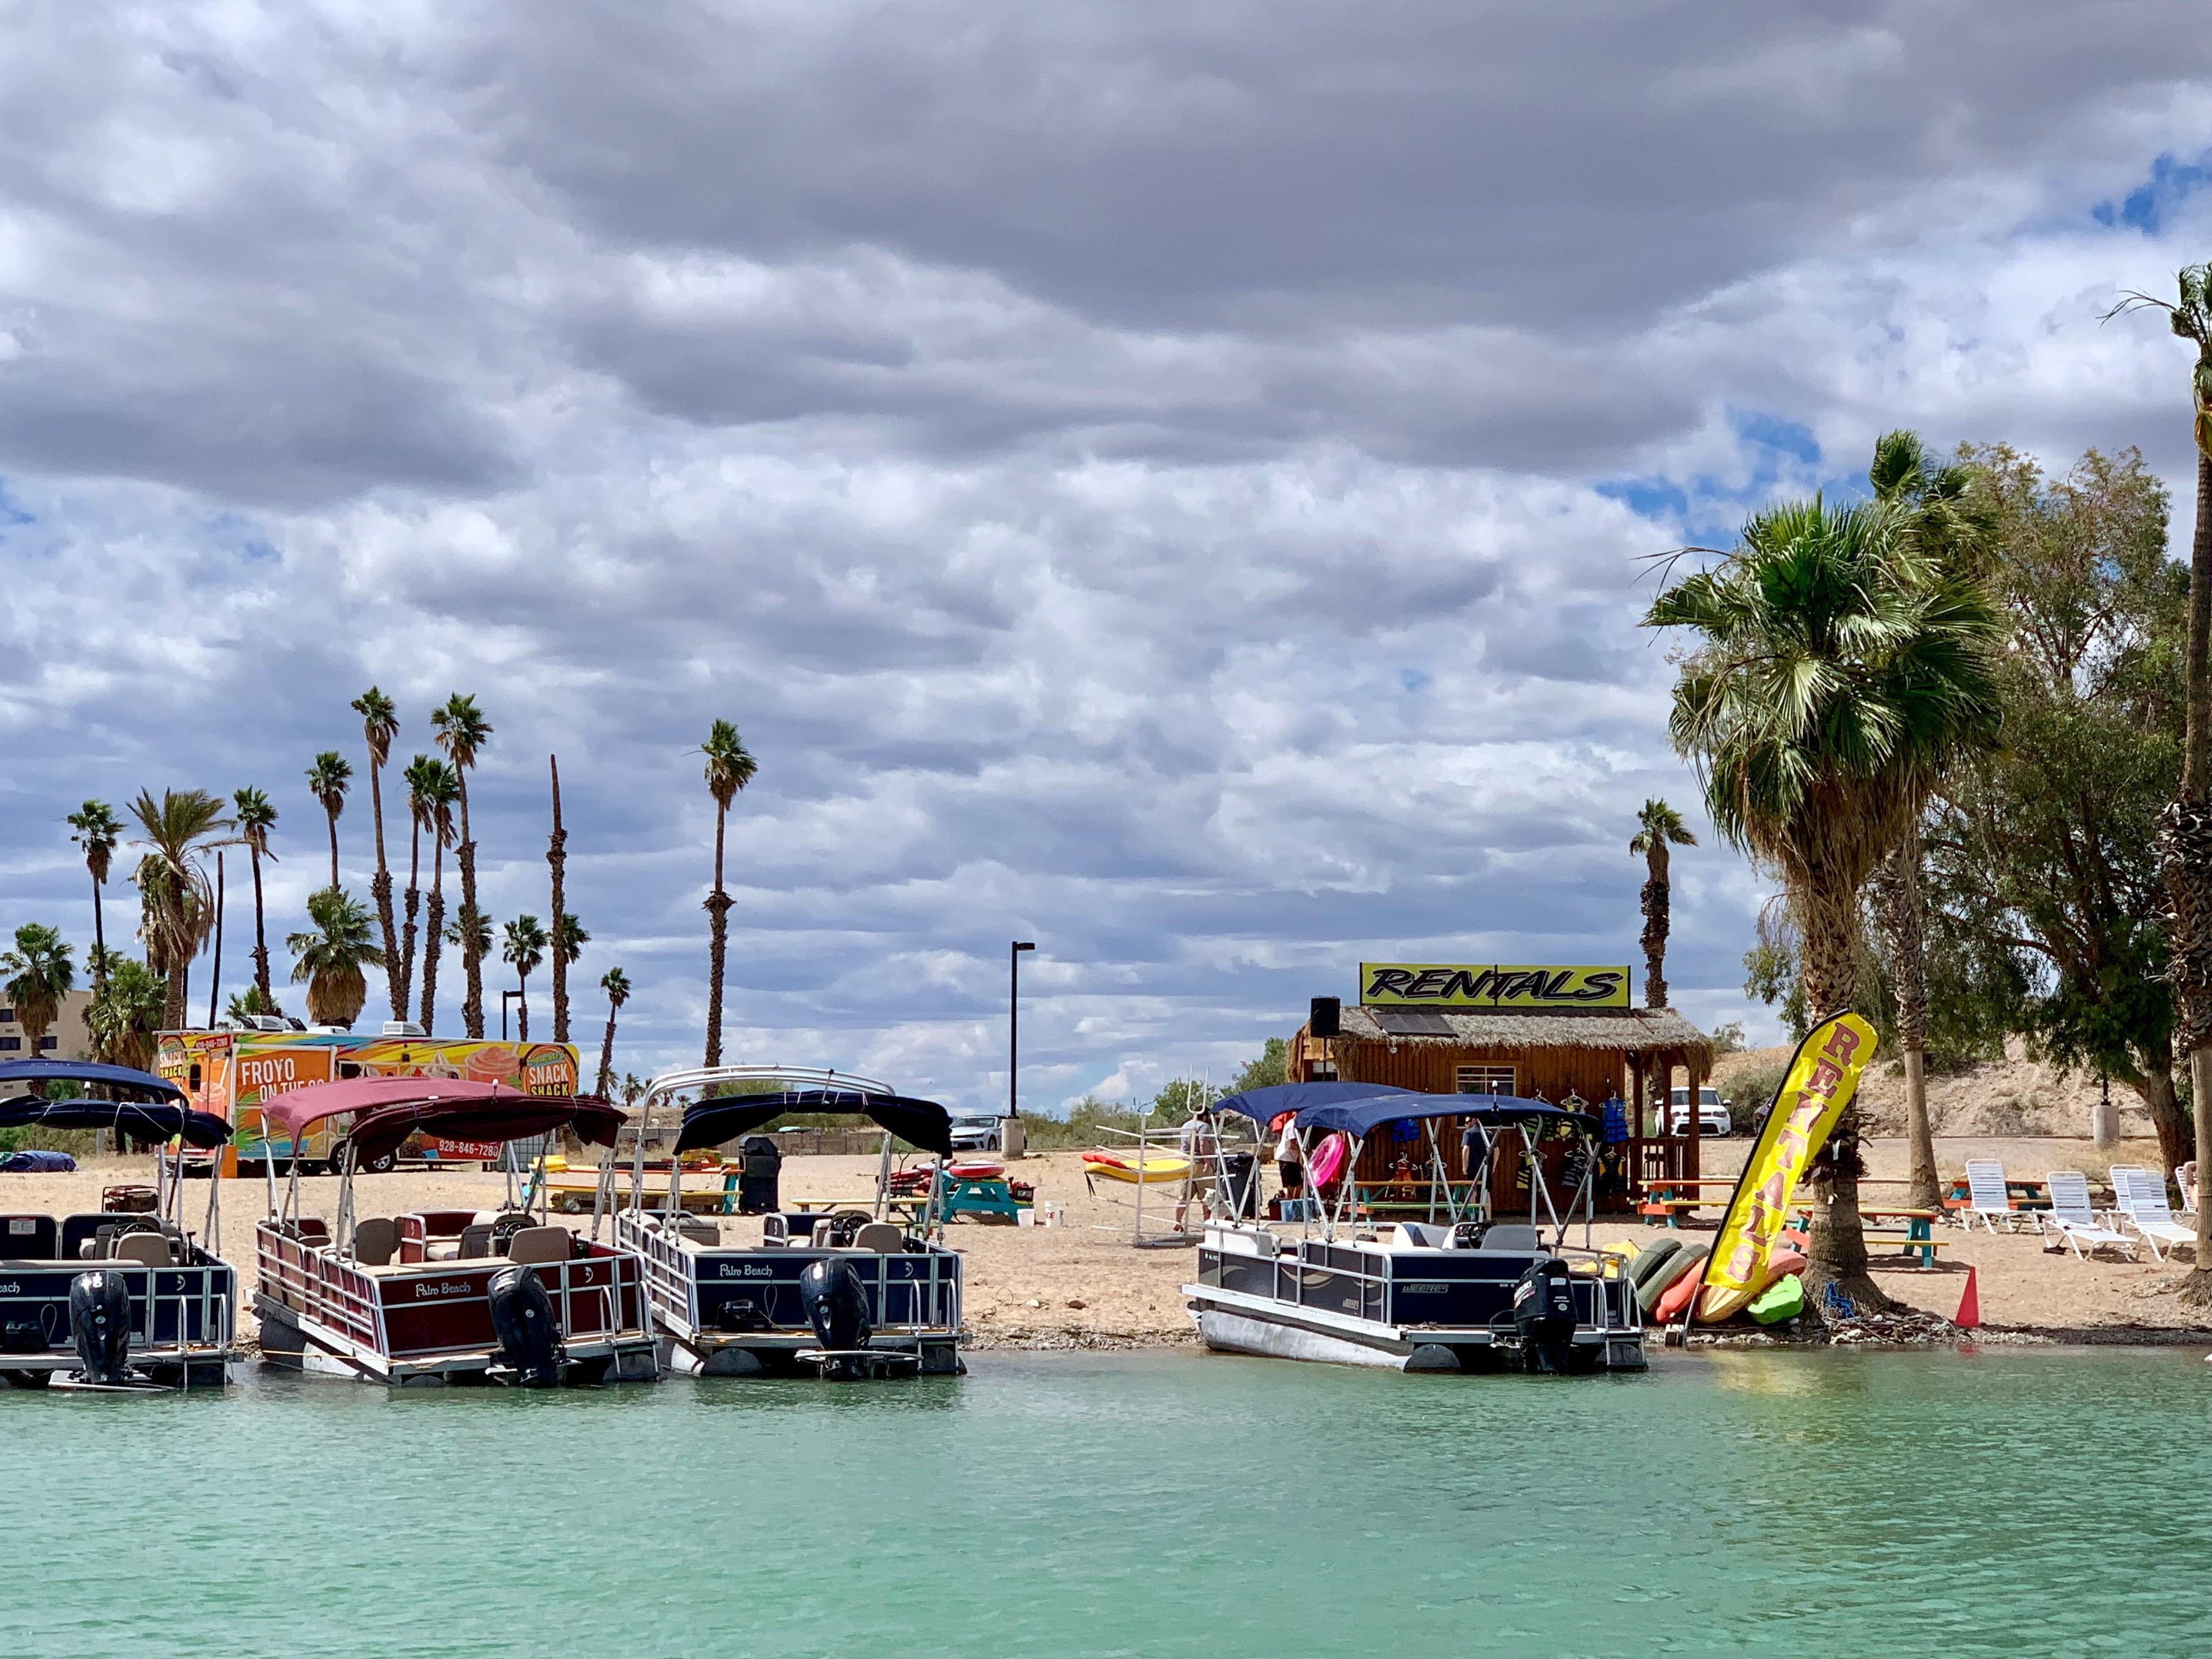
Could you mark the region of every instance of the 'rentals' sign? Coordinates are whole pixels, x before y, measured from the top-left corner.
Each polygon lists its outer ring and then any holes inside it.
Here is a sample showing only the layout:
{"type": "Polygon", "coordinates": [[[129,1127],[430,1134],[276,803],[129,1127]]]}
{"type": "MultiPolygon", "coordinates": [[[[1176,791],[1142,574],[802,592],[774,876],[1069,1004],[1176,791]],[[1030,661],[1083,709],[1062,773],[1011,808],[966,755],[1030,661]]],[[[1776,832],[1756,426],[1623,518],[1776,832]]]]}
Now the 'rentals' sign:
{"type": "Polygon", "coordinates": [[[1449,1009],[1462,1012],[1517,1012],[1627,1009],[1630,1006],[1630,971],[1626,966],[1487,965],[1362,963],[1359,1002],[1368,1007],[1449,1009]]]}

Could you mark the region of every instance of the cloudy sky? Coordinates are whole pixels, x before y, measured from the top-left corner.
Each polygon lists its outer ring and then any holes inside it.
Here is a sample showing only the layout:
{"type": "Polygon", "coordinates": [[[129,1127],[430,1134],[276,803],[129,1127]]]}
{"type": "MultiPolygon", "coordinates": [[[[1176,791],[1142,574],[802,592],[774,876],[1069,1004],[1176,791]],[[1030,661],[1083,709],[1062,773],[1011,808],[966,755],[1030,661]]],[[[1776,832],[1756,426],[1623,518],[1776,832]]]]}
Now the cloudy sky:
{"type": "MultiPolygon", "coordinates": [[[[89,888],[61,820],[84,797],[259,784],[281,807],[271,928],[289,931],[325,854],[302,770],[318,748],[361,749],[347,702],[374,680],[400,702],[402,756],[428,747],[426,710],[456,688],[477,694],[496,729],[473,794],[490,912],[544,911],[545,757],[560,753],[587,986],[617,963],[636,983],[619,1059],[641,1073],[698,1053],[712,816],[694,750],[714,717],[733,719],[762,763],[731,823],[732,1055],[861,1069],[963,1103],[1004,1097],[1006,941],[1040,943],[1025,977],[1024,1101],[1147,1093],[1179,1071],[1222,1075],[1370,958],[1636,961],[1632,811],[1650,793],[1692,806],[1695,782],[1665,745],[1666,644],[1637,629],[1653,551],[1717,538],[1778,493],[1852,488],[1879,430],[2018,444],[2059,465],[2087,446],[2140,445],[2190,507],[2185,356],[2151,321],[2099,324],[2114,295],[2212,254],[2212,41],[2199,0],[1770,4],[1463,1],[1055,3],[173,4],[22,0],[0,54],[0,784],[5,927],[37,917],[89,939],[89,888]]],[[[1740,963],[1762,889],[1737,857],[1708,844],[1677,860],[1675,1001],[1703,1023],[1746,1017],[1740,963]]],[[[366,892],[366,790],[340,824],[349,883],[366,892]]],[[[237,907],[225,979],[244,983],[237,907]]]]}

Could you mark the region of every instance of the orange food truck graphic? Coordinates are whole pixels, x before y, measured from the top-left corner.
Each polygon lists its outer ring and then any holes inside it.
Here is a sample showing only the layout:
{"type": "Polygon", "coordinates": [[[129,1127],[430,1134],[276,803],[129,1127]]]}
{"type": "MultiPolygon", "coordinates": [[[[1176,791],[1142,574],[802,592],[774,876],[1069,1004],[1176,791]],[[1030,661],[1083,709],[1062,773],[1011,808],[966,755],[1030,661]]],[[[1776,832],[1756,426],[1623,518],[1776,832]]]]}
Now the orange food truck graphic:
{"type": "MultiPolygon", "coordinates": [[[[295,1146],[289,1136],[267,1136],[260,1106],[277,1095],[325,1082],[365,1076],[438,1076],[508,1085],[535,1095],[567,1096],[575,1094],[579,1073],[578,1049],[570,1044],[380,1036],[319,1032],[185,1031],[161,1035],[156,1062],[158,1074],[183,1088],[195,1106],[232,1124],[232,1141],[221,1155],[226,1174],[272,1157],[283,1164],[296,1158],[306,1173],[328,1168],[348,1121],[339,1118],[308,1131],[295,1146]]],[[[495,1145],[429,1139],[407,1148],[407,1154],[449,1160],[489,1160],[499,1153],[495,1145]]]]}

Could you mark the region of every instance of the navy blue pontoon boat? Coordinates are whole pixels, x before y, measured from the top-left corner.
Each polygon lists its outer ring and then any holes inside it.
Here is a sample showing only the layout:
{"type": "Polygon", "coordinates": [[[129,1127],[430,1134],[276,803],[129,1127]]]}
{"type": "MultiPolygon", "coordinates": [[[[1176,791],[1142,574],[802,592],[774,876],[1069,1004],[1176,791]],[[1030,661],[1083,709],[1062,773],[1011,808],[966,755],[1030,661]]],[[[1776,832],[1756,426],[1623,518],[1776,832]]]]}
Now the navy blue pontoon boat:
{"type": "MultiPolygon", "coordinates": [[[[1335,1201],[1294,1237],[1260,1222],[1208,1221],[1199,1245],[1197,1282],[1182,1287],[1202,1341],[1218,1351],[1420,1370],[1469,1371],[1504,1367],[1556,1372],[1644,1369],[1642,1324],[1635,1291],[1613,1259],[1564,1243],[1567,1228],[1590,1201],[1587,1170],[1565,1219],[1552,1213],[1549,1243],[1540,1215],[1507,1221],[1489,1215],[1486,1171],[1500,1128],[1518,1128],[1524,1158],[1539,1132],[1595,1134],[1598,1120],[1542,1103],[1498,1096],[1418,1094],[1374,1085],[1338,1081],[1278,1085],[1224,1098],[1215,1108],[1250,1116],[1261,1128],[1291,1111],[1300,1139],[1341,1133],[1353,1143],[1346,1169],[1357,1167],[1358,1143],[1382,1126],[1412,1122],[1426,1133],[1431,1162],[1441,1170],[1435,1138],[1439,1121],[1465,1121],[1482,1166],[1473,1172],[1480,1201],[1464,1211],[1446,1194],[1442,1216],[1426,1222],[1369,1223],[1358,1218],[1352,1179],[1340,1182],[1335,1201]]],[[[1531,1180],[1531,1202],[1551,1206],[1546,1182],[1531,1180]]]]}
{"type": "Polygon", "coordinates": [[[222,1385],[236,1359],[236,1274],[218,1255],[220,1182],[210,1178],[204,1230],[196,1237],[183,1224],[181,1161],[159,1150],[172,1139],[201,1151],[220,1146],[229,1138],[222,1119],[189,1109],[177,1086],[143,1071],[90,1062],[27,1059],[0,1065],[0,1127],[106,1129],[155,1145],[155,1182],[150,1206],[65,1215],[0,1211],[0,1376],[16,1388],[58,1387],[118,1392],[222,1385]],[[114,1098],[47,1100],[40,1086],[52,1082],[98,1089],[114,1098]]]}

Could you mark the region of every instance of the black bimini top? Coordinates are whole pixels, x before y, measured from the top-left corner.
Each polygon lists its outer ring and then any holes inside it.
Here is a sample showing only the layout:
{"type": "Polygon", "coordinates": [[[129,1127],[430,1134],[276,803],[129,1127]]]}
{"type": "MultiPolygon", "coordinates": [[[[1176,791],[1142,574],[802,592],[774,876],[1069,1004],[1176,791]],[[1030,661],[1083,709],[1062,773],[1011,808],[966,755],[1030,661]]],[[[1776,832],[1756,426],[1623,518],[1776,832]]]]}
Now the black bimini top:
{"type": "Polygon", "coordinates": [[[0,1128],[34,1127],[59,1130],[112,1129],[147,1140],[164,1140],[180,1136],[190,1146],[206,1150],[223,1146],[230,1137],[230,1126],[222,1118],[176,1103],[76,1099],[51,1102],[35,1095],[0,1100],[0,1128]]]}
{"type": "Polygon", "coordinates": [[[1597,1117],[1516,1097],[1470,1094],[1436,1095],[1393,1086],[1340,1079],[1268,1086],[1226,1097],[1214,1103],[1214,1109],[1246,1115],[1262,1127],[1285,1112],[1295,1112],[1297,1128],[1363,1137],[1384,1123],[1407,1120],[1467,1119],[1488,1124],[1565,1123],[1597,1133],[1601,1125],[1597,1117]]]}
{"type": "Polygon", "coordinates": [[[767,1094],[724,1095],[696,1101],[685,1109],[675,1150],[679,1152],[725,1143],[789,1112],[848,1113],[865,1115],[915,1146],[945,1158],[951,1155],[950,1115],[943,1105],[918,1098],[837,1089],[811,1089],[767,1094]]]}
{"type": "Polygon", "coordinates": [[[125,1092],[128,1097],[161,1102],[182,1102],[185,1097],[183,1091],[169,1080],[134,1068],[88,1060],[33,1058],[0,1062],[0,1090],[9,1085],[41,1085],[53,1081],[98,1085],[125,1092]]]}

